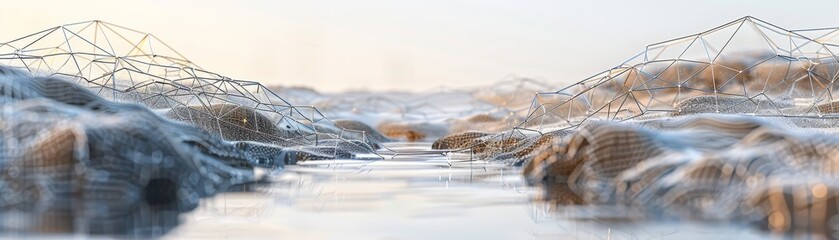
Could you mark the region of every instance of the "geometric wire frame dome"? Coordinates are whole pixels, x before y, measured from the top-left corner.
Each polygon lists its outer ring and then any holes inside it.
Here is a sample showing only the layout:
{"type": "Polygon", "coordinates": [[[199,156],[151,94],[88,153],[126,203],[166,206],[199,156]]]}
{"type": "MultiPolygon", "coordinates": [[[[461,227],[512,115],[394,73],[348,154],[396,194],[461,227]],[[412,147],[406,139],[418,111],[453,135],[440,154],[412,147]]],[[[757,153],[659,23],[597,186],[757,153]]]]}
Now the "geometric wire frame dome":
{"type": "Polygon", "coordinates": [[[839,28],[822,28],[790,31],[753,17],[747,16],[700,33],[649,45],[640,53],[619,65],[557,91],[536,94],[526,120],[516,128],[517,131],[538,132],[575,128],[589,120],[614,120],[618,121],[662,115],[676,115],[693,112],[709,112],[776,117],[790,116],[809,117],[838,117],[832,103],[838,99],[836,82],[839,69],[839,28]],[[705,109],[694,109],[702,105],[705,109]]]}
{"type": "Polygon", "coordinates": [[[258,82],[232,79],[203,69],[151,34],[96,20],[69,24],[51,28],[0,44],[0,64],[24,70],[36,76],[56,76],[72,81],[111,101],[140,103],[167,117],[192,123],[219,135],[226,140],[245,140],[266,142],[284,147],[337,145],[349,139],[363,140],[365,144],[374,142],[363,132],[339,128],[313,107],[293,105],[258,82]]]}

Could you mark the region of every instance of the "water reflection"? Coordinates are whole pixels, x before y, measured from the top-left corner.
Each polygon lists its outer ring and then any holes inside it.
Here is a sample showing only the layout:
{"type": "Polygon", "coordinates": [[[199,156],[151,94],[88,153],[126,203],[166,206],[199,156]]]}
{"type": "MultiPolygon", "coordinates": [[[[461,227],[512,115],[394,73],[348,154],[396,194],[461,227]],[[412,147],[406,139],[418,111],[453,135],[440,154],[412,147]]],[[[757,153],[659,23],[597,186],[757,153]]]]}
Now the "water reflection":
{"type": "Polygon", "coordinates": [[[119,203],[76,200],[67,200],[65,201],[55,201],[45,206],[27,206],[16,209],[7,210],[0,213],[0,220],[3,233],[8,236],[22,236],[63,234],[90,235],[101,235],[140,238],[149,238],[162,236],[180,224],[179,214],[194,209],[187,206],[175,204],[151,205],[145,202],[128,206],[123,206],[119,203]]]}
{"type": "Polygon", "coordinates": [[[248,237],[306,239],[330,239],[339,238],[362,239],[624,239],[710,238],[763,239],[769,236],[755,228],[725,223],[653,222],[613,217],[615,212],[632,212],[624,209],[582,206],[570,207],[540,200],[544,189],[527,187],[519,169],[481,161],[466,161],[456,156],[427,156],[408,156],[375,161],[345,160],[310,162],[268,175],[269,184],[250,185],[248,190],[223,194],[203,201],[197,210],[183,215],[184,224],[166,236],[173,238],[233,238],[248,237]]]}
{"type": "Polygon", "coordinates": [[[53,202],[47,207],[33,206],[4,212],[0,217],[4,233],[13,236],[40,234],[65,234],[146,238],[159,237],[181,239],[269,238],[274,239],[480,239],[632,239],[709,238],[761,239],[769,236],[755,228],[724,223],[654,222],[612,217],[617,212],[630,212],[625,209],[584,206],[572,207],[541,200],[545,189],[528,187],[521,176],[520,169],[481,161],[465,161],[455,156],[428,155],[400,157],[382,160],[334,160],[305,162],[281,171],[258,172],[264,177],[259,182],[234,186],[226,192],[203,200],[196,206],[177,204],[150,205],[147,201],[129,207],[107,202],[53,202]]]}

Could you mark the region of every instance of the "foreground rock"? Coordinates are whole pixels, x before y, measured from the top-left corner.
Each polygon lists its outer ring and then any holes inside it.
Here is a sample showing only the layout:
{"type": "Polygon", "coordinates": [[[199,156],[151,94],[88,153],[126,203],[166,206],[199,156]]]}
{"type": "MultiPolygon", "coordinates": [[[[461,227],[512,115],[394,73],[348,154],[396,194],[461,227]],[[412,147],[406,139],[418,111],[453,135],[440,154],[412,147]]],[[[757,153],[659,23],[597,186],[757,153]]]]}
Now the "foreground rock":
{"type": "MultiPolygon", "coordinates": [[[[129,214],[141,206],[172,209],[176,212],[189,210],[197,206],[199,199],[225,190],[231,186],[255,181],[254,166],[279,167],[297,160],[300,151],[287,150],[271,145],[248,141],[230,142],[196,127],[168,120],[139,105],[110,102],[75,84],[56,78],[33,77],[0,66],[0,136],[3,140],[0,144],[0,209],[4,211],[19,210],[38,218],[49,212],[76,214],[107,226],[115,221],[132,220],[113,217],[129,214]]],[[[110,233],[112,229],[88,229],[92,233],[101,232],[110,233]]]]}
{"type": "Polygon", "coordinates": [[[607,122],[593,122],[582,127],[569,137],[541,149],[539,154],[524,169],[525,177],[533,184],[545,186],[547,199],[558,204],[612,205],[625,206],[644,213],[647,217],[710,220],[735,220],[754,223],[770,230],[787,233],[804,232],[830,235],[838,230],[830,223],[839,213],[835,194],[839,186],[839,136],[794,127],[797,121],[786,119],[781,120],[719,115],[698,115],[684,118],[621,123],[607,122]]]}

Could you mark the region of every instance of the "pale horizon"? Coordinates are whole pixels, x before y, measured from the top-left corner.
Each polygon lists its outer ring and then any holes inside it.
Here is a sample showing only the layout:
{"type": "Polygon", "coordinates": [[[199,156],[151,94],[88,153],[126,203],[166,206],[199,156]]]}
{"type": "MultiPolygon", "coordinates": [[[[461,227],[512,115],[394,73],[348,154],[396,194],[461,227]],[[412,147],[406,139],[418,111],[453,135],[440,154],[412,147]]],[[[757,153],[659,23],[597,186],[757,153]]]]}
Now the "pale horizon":
{"type": "Polygon", "coordinates": [[[244,3],[213,1],[190,1],[171,3],[160,1],[133,3],[98,1],[68,2],[46,1],[6,3],[9,10],[0,17],[0,41],[6,41],[54,26],[89,20],[100,20],[154,34],[188,58],[204,68],[232,78],[258,81],[267,85],[300,86],[328,92],[351,90],[387,90],[416,91],[443,86],[453,88],[482,86],[513,76],[541,79],[560,86],[578,81],[615,65],[638,53],[648,44],[699,32],[747,15],[753,16],[788,29],[839,26],[839,16],[830,13],[829,1],[791,4],[779,1],[744,1],[736,3],[721,1],[690,5],[660,1],[646,1],[642,3],[610,3],[530,1],[526,2],[492,1],[432,1],[419,3],[366,0],[349,3],[340,1],[256,1],[244,3]],[[644,7],[643,15],[631,9],[644,7]]]}

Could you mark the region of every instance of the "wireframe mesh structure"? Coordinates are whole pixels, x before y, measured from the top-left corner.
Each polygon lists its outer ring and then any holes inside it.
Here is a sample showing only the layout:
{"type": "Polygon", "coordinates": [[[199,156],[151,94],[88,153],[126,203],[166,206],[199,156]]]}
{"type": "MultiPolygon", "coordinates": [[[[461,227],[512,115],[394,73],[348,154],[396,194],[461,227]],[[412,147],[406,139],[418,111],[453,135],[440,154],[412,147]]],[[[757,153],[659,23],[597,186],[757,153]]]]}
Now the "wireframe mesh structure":
{"type": "Polygon", "coordinates": [[[551,129],[573,128],[588,120],[627,120],[656,114],[675,115],[702,112],[741,114],[764,116],[835,116],[835,109],[818,106],[834,101],[835,83],[839,69],[837,38],[837,28],[814,29],[790,31],[752,17],[745,17],[701,33],[649,45],[645,50],[616,67],[605,71],[554,92],[538,94],[534,100],[527,120],[518,129],[540,131],[551,129]],[[706,109],[696,109],[701,101],[706,109]]]}
{"type": "Polygon", "coordinates": [[[378,139],[369,137],[370,129],[357,122],[345,121],[338,124],[326,118],[314,107],[292,105],[257,82],[231,79],[201,68],[152,35],[100,21],[90,21],[55,27],[0,44],[0,167],[0,211],[1,231],[66,232],[125,235],[147,238],[161,235],[178,224],[178,213],[194,209],[201,199],[241,184],[248,184],[258,180],[254,167],[261,167],[275,170],[299,161],[344,158],[377,158],[378,139]]]}
{"type": "Polygon", "coordinates": [[[126,222],[151,220],[171,216],[151,214],[139,219],[132,218],[139,207],[158,206],[170,213],[188,210],[196,206],[200,198],[210,196],[231,186],[255,181],[254,166],[278,167],[285,165],[291,153],[275,146],[249,142],[230,142],[198,128],[169,120],[138,104],[108,101],[76,84],[55,77],[34,77],[27,73],[0,65],[0,127],[0,136],[3,140],[0,144],[0,192],[0,211],[3,218],[12,215],[18,219],[5,221],[2,230],[19,229],[37,230],[51,228],[92,233],[131,234],[136,229],[126,222]],[[79,222],[86,222],[94,225],[85,229],[73,228],[74,215],[79,222]]]}
{"type": "Polygon", "coordinates": [[[353,153],[373,153],[378,144],[372,139],[367,138],[364,132],[338,127],[312,106],[295,106],[257,82],[232,79],[203,69],[151,34],[100,21],[88,21],[50,28],[24,37],[0,44],[0,64],[22,69],[36,76],[50,76],[63,78],[87,88],[107,100],[142,104],[169,118],[190,123],[230,141],[256,141],[284,147],[333,146],[333,151],[318,151],[322,158],[335,158],[340,148],[353,153]]]}
{"type": "MultiPolygon", "coordinates": [[[[19,210],[32,229],[117,233],[167,230],[177,224],[177,214],[195,208],[199,199],[237,185],[257,182],[254,166],[274,168],[304,160],[373,157],[382,142],[391,140],[361,121],[332,120],[360,113],[372,118],[397,121],[374,126],[389,136],[400,135],[421,139],[438,134],[455,132],[434,142],[433,148],[448,150],[413,152],[423,154],[446,153],[432,168],[471,164],[454,158],[483,159],[521,167],[529,184],[542,184],[548,201],[564,204],[617,205],[615,216],[627,218],[732,219],[758,224],[773,231],[836,234],[839,215],[839,120],[839,103],[833,99],[835,81],[839,78],[839,27],[790,31],[749,16],[704,32],[651,45],[637,55],[618,66],[556,91],[540,81],[518,78],[485,88],[469,90],[433,90],[416,94],[379,94],[315,95],[313,91],[299,95],[318,107],[294,105],[257,82],[230,79],[199,67],[150,34],[98,21],[82,22],[52,28],[0,44],[0,189],[0,211],[19,210]],[[153,216],[137,210],[138,206],[163,212],[153,216]],[[75,221],[86,220],[90,226],[80,230],[75,221]],[[139,230],[134,224],[153,228],[139,230]],[[83,202],[66,201],[75,197],[83,202]]],[[[0,214],[1,229],[21,222],[0,214]]]]}
{"type": "Polygon", "coordinates": [[[276,91],[284,96],[292,96],[300,102],[313,105],[331,119],[362,119],[390,138],[412,141],[432,141],[447,134],[468,131],[478,131],[496,132],[509,129],[521,123],[527,115],[532,98],[535,93],[547,91],[553,87],[541,80],[510,75],[492,84],[475,88],[453,89],[442,87],[431,88],[418,92],[357,92],[335,93],[318,93],[308,89],[275,87],[276,91]]]}
{"type": "Polygon", "coordinates": [[[714,113],[774,117],[835,118],[837,112],[834,93],[837,89],[835,82],[839,74],[838,40],[839,28],[787,30],[753,17],[745,17],[700,33],[649,45],[640,53],[615,67],[556,91],[538,93],[532,100],[527,116],[512,130],[497,134],[456,134],[437,140],[436,148],[470,149],[483,157],[494,158],[516,164],[521,164],[531,159],[537,150],[559,136],[566,136],[585,123],[605,120],[618,121],[652,119],[702,113],[714,113]]]}
{"type": "Polygon", "coordinates": [[[525,121],[513,130],[500,133],[468,132],[451,135],[435,142],[435,148],[463,150],[478,156],[517,165],[524,164],[524,175],[531,184],[543,186],[546,200],[562,205],[586,205],[611,206],[609,218],[643,219],[652,218],[738,221],[783,234],[815,234],[835,237],[839,230],[835,223],[839,215],[837,148],[839,141],[835,133],[839,126],[835,83],[839,77],[838,28],[811,29],[790,31],[752,17],[745,17],[704,32],[647,46],[644,51],[618,66],[557,91],[537,94],[525,121]]]}

